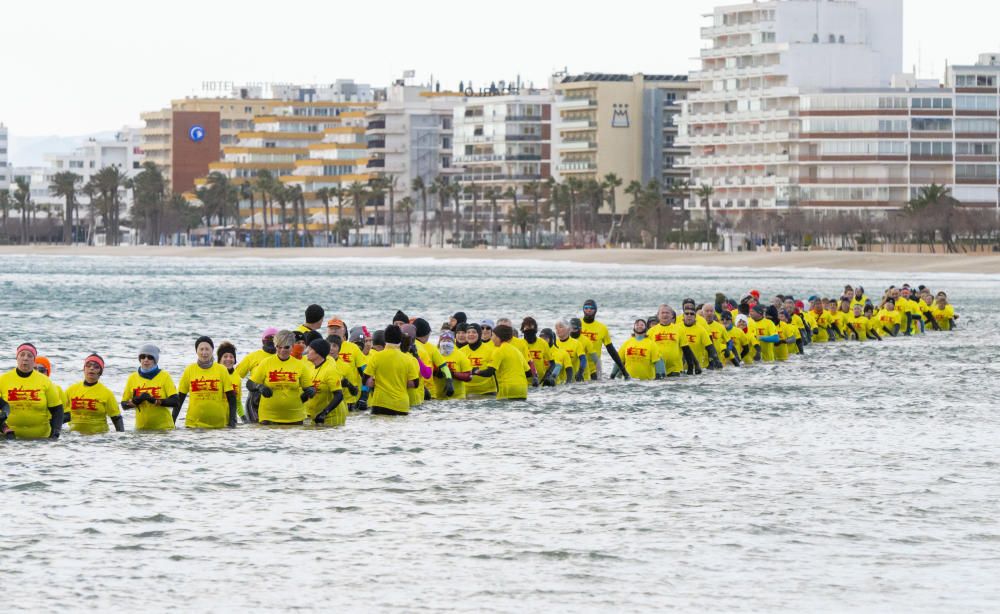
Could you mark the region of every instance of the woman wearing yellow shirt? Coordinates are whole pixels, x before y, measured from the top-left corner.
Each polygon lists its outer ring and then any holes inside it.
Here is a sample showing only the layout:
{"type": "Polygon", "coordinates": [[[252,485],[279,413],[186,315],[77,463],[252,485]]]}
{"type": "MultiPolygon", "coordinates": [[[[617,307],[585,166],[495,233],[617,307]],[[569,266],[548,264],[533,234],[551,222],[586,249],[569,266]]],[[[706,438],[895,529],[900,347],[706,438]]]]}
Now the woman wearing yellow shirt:
{"type": "Polygon", "coordinates": [[[275,336],[276,354],[259,363],[248,379],[247,388],[260,394],[259,420],[261,424],[286,425],[300,425],[304,423],[306,413],[304,403],[315,395],[315,389],[312,384],[313,367],[309,362],[291,357],[292,348],[296,341],[295,334],[287,330],[281,330],[275,336]]]}
{"type": "Polygon", "coordinates": [[[242,378],[234,372],[237,364],[236,351],[236,347],[230,341],[222,341],[216,350],[217,360],[219,364],[226,368],[229,375],[231,388],[235,394],[237,406],[237,415],[240,420],[245,423],[248,421],[242,401],[242,378]]]}
{"type": "Polygon", "coordinates": [[[68,387],[63,394],[63,403],[65,410],[71,415],[70,426],[71,430],[84,434],[95,434],[109,432],[107,421],[110,419],[117,432],[124,432],[124,423],[116,396],[100,380],[105,364],[103,358],[96,354],[85,357],[83,371],[84,377],[82,381],[68,387]]]}
{"type": "Polygon", "coordinates": [[[947,296],[945,292],[939,292],[935,298],[934,304],[931,308],[929,321],[935,330],[944,331],[949,331],[954,329],[955,325],[955,321],[958,317],[954,312],[953,306],[948,303],[947,296]]]}
{"type": "Polygon", "coordinates": [[[553,386],[568,381],[572,381],[573,363],[568,353],[556,346],[556,333],[551,329],[545,328],[538,332],[539,339],[547,343],[549,347],[549,351],[543,363],[545,369],[542,379],[542,386],[553,386]]]}
{"type": "Polygon", "coordinates": [[[48,377],[35,370],[35,360],[39,352],[32,343],[22,343],[16,350],[16,367],[0,376],[0,427],[7,439],[58,439],[63,422],[64,410],[62,392],[48,377]]]}
{"type": "Polygon", "coordinates": [[[122,409],[136,409],[135,430],[172,430],[175,425],[171,409],[179,407],[176,387],[169,373],[159,368],[158,363],[160,356],[159,348],[151,344],[144,344],[139,351],[139,368],[128,377],[120,400],[122,409]]]}
{"type": "MultiPolygon", "coordinates": [[[[494,345],[485,343],[481,338],[482,330],[479,324],[472,323],[467,326],[466,337],[467,344],[461,350],[469,360],[471,369],[484,369],[489,366],[494,350],[494,345]]],[[[497,393],[496,382],[491,378],[473,378],[466,386],[466,395],[491,396],[497,393]]]]}
{"type": "Polygon", "coordinates": [[[560,384],[564,381],[567,383],[582,382],[587,371],[587,354],[586,349],[580,341],[572,336],[570,325],[564,320],[560,320],[555,323],[556,346],[566,352],[572,364],[572,371],[566,371],[564,375],[560,375],[560,384]]]}
{"type": "Polygon", "coordinates": [[[900,332],[903,319],[902,314],[895,309],[895,300],[890,297],[885,300],[883,308],[879,313],[878,318],[881,328],[892,337],[896,337],[900,332]]]}
{"type": "Polygon", "coordinates": [[[455,347],[455,335],[450,331],[443,331],[440,335],[438,341],[438,350],[445,362],[451,375],[452,395],[447,395],[447,386],[448,380],[444,377],[443,370],[436,370],[434,374],[435,378],[434,387],[432,394],[433,398],[440,400],[451,399],[466,399],[466,383],[471,380],[471,365],[466,354],[455,347]]]}
{"type": "Polygon", "coordinates": [[[381,351],[373,351],[369,356],[369,364],[366,370],[367,386],[373,389],[370,399],[372,415],[409,415],[409,389],[418,387],[420,375],[418,366],[411,356],[403,354],[400,349],[403,337],[402,332],[398,326],[390,325],[385,328],[382,336],[385,344],[381,351]]]}
{"type": "Polygon", "coordinates": [[[171,414],[175,424],[185,400],[189,395],[191,400],[185,417],[185,427],[190,428],[235,428],[237,419],[236,398],[226,367],[214,361],[214,344],[210,337],[202,336],[195,341],[196,362],[189,365],[183,372],[178,387],[178,403],[171,414]]]}
{"type": "Polygon", "coordinates": [[[329,424],[333,426],[341,426],[346,423],[347,411],[342,388],[343,376],[336,358],[331,356],[331,344],[323,338],[312,340],[306,350],[304,357],[313,367],[312,386],[316,391],[315,396],[307,400],[305,406],[307,416],[316,425],[329,424]]]}

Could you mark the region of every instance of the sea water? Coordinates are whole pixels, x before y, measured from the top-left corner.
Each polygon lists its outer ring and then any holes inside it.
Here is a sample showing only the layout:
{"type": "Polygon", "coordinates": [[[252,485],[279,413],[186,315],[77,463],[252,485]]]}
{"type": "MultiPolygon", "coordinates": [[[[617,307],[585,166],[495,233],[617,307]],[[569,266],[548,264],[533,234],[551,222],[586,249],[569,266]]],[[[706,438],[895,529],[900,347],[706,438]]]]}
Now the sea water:
{"type": "Polygon", "coordinates": [[[579,312],[584,299],[593,298],[619,346],[637,317],[652,316],[661,302],[713,301],[715,292],[837,296],[845,283],[862,284],[873,298],[890,284],[921,283],[947,291],[960,316],[958,331],[875,342],[816,345],[784,365],[761,365],[663,382],[609,381],[536,392],[524,403],[477,401],[426,404],[405,419],[354,415],[342,429],[240,427],[235,430],[135,433],[129,412],[124,433],[85,437],[65,431],[60,441],[0,444],[3,467],[0,525],[0,581],[5,609],[159,611],[347,610],[352,611],[829,611],[986,612],[1000,608],[1000,435],[998,365],[1000,278],[986,276],[628,266],[496,261],[2,257],[0,261],[0,368],[13,368],[15,346],[29,340],[54,362],[54,381],[64,387],[81,379],[82,359],[94,350],[108,361],[103,379],[118,395],[143,343],[159,345],[162,367],[178,379],[200,335],[235,342],[240,357],[257,348],[262,328],[296,326],[307,304],[317,302],[352,326],[383,327],[397,310],[427,318],[435,330],[457,309],[476,319],[533,315],[543,327],[579,312]]]}

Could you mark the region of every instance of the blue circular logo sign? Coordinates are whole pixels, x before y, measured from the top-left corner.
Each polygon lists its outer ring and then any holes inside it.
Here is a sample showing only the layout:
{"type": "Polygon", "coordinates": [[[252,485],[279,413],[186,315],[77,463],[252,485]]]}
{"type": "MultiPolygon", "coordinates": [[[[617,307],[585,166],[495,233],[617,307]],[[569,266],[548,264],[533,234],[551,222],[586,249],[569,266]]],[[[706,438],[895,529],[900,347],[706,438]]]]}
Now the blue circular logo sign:
{"type": "Polygon", "coordinates": [[[204,128],[200,125],[192,125],[189,130],[189,138],[194,142],[201,142],[205,137],[205,132],[204,128]]]}

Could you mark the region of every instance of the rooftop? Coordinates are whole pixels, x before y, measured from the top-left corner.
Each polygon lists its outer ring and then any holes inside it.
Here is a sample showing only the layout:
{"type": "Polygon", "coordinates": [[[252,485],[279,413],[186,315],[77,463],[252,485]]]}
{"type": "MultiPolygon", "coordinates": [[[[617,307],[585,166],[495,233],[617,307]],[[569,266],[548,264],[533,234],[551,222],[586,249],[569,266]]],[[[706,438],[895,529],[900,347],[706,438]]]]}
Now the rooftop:
{"type": "MultiPolygon", "coordinates": [[[[632,81],[635,75],[623,74],[599,73],[584,73],[579,75],[566,75],[561,81],[561,83],[594,82],[592,81],[623,82],[632,81]]],[[[647,81],[660,81],[683,82],[688,81],[688,75],[640,75],[647,81]]]]}

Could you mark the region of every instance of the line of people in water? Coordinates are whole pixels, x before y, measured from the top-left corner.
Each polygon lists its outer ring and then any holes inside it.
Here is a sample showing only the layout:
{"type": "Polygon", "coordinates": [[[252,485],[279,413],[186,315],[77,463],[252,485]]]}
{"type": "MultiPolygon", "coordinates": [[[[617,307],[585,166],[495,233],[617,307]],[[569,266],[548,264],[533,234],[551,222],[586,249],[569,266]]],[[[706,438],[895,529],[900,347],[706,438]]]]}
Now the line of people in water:
{"type": "Polygon", "coordinates": [[[552,328],[540,328],[534,317],[524,317],[516,331],[510,319],[470,321],[464,312],[455,313],[431,342],[432,328],[427,320],[396,312],[390,324],[373,332],[363,325],[350,328],[340,316],[326,320],[323,307],[311,304],[305,311],[304,323],[293,329],[266,328],[261,335],[261,347],[238,360],[236,347],[228,341],[216,345],[208,335],[194,340],[195,360],[185,368],[178,382],[160,366],[160,349],[151,343],[139,347],[137,369],[130,374],[119,397],[101,382],[106,361],[94,352],[83,358],[83,379],[63,390],[51,380],[52,365],[31,342],[17,346],[15,368],[0,376],[0,430],[6,439],[57,439],[65,426],[84,435],[125,430],[122,411],[135,412],[135,430],[154,431],[174,429],[182,415],[186,428],[215,429],[250,423],[265,425],[344,425],[350,412],[403,416],[425,402],[481,398],[525,400],[532,388],[571,385],[605,378],[601,355],[606,352],[614,365],[609,378],[648,380],[700,375],[705,371],[784,361],[805,354],[809,346],[841,341],[866,342],[954,329],[958,318],[945,293],[907,286],[888,288],[877,302],[869,299],[862,287],[847,286],[837,299],[810,296],[807,302],[779,294],[767,302],[753,289],[737,303],[718,293],[711,304],[684,299],[679,316],[669,304],[660,305],[655,317],[635,319],[631,335],[619,348],[614,345],[606,325],[597,319],[598,304],[593,300],[583,302],[581,318],[559,319],[552,328]]]}

